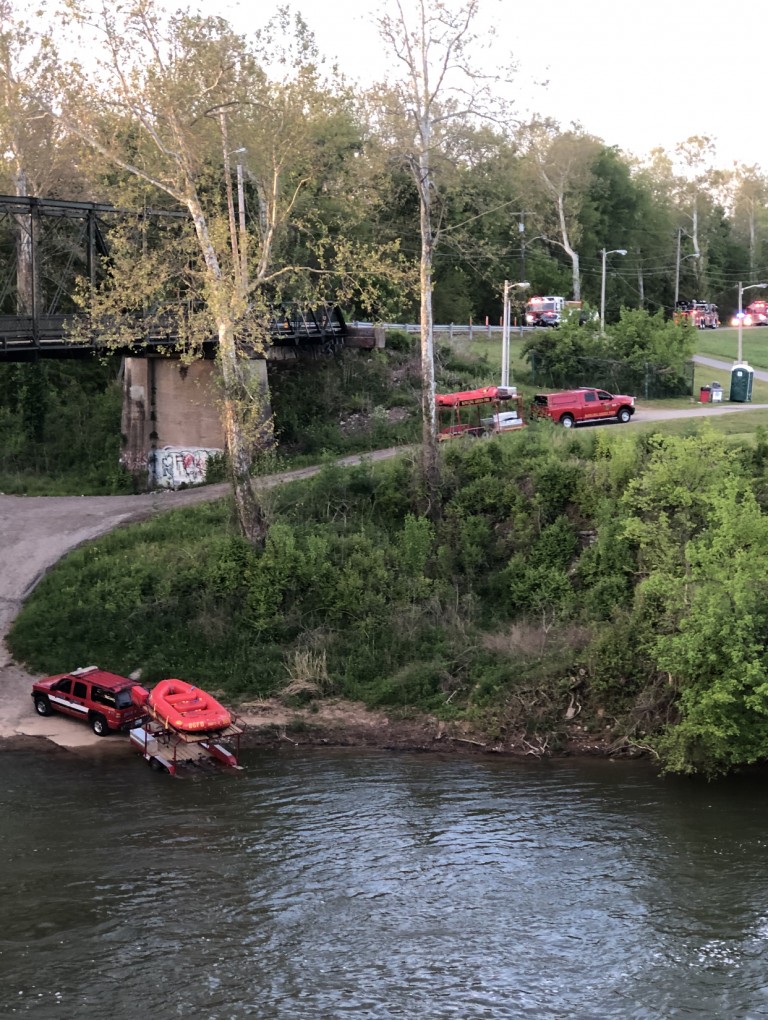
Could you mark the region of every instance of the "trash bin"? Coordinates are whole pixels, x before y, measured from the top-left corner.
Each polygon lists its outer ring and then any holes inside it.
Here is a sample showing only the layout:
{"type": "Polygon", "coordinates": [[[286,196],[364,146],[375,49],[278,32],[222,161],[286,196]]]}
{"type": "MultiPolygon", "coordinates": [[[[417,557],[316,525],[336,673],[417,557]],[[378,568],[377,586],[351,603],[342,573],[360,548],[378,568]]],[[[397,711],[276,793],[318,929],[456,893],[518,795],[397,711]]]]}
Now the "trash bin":
{"type": "Polygon", "coordinates": [[[700,388],[700,402],[705,403],[710,402],[711,398],[711,387],[707,385],[700,388]]]}
{"type": "Polygon", "coordinates": [[[736,402],[749,402],[752,398],[752,390],[754,374],[754,370],[745,362],[740,362],[733,366],[731,374],[730,400],[736,402]]]}
{"type": "Polygon", "coordinates": [[[710,398],[711,402],[722,402],[723,398],[723,387],[717,382],[711,382],[711,393],[710,398]]]}

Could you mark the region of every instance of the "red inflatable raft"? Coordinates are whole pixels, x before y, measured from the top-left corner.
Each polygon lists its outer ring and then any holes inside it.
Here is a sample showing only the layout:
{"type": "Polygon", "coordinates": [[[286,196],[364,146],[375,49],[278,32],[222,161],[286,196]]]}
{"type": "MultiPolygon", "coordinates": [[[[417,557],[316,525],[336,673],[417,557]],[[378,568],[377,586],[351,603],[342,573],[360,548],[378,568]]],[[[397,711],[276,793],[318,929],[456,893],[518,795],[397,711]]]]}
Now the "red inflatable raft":
{"type": "Polygon", "coordinates": [[[176,679],[166,679],[159,682],[149,694],[148,705],[153,715],[166,726],[184,732],[212,731],[226,729],[231,723],[231,714],[208,693],[182,680],[176,679]]]}

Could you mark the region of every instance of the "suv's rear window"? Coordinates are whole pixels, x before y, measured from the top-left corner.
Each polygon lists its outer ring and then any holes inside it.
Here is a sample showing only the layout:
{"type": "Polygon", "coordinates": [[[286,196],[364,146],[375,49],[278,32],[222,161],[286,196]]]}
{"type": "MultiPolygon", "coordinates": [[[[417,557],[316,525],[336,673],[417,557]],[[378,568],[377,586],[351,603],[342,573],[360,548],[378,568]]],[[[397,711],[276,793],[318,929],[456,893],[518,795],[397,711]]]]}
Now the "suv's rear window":
{"type": "Polygon", "coordinates": [[[533,401],[534,404],[542,406],[547,406],[548,402],[548,395],[544,394],[538,394],[534,396],[533,401]]]}

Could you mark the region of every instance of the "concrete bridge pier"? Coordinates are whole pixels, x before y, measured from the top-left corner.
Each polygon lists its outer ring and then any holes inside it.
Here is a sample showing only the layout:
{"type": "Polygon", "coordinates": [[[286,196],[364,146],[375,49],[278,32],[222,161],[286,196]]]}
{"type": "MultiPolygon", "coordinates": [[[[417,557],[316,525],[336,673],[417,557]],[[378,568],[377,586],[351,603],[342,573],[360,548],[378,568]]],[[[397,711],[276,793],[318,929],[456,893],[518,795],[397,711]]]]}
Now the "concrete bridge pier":
{"type": "MultiPolygon", "coordinates": [[[[175,488],[203,483],[209,458],[224,451],[225,439],[220,414],[220,394],[217,378],[218,368],[213,360],[201,360],[186,364],[174,357],[125,357],[123,374],[122,449],[121,462],[137,481],[139,486],[175,488]]],[[[245,363],[252,384],[268,395],[267,361],[254,359],[245,363]]],[[[265,419],[271,418],[271,408],[266,404],[265,419]]]]}

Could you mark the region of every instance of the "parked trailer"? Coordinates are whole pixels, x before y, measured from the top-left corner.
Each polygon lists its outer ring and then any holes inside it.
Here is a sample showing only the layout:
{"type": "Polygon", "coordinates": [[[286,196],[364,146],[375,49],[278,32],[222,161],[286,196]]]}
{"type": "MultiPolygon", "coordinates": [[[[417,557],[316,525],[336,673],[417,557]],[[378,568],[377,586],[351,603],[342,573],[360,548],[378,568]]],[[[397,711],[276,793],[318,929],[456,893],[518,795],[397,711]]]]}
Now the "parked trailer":
{"type": "Polygon", "coordinates": [[[166,726],[157,719],[150,718],[130,731],[130,741],[152,768],[175,775],[184,767],[198,767],[221,766],[240,770],[239,758],[240,738],[243,732],[242,726],[235,720],[226,728],[214,733],[186,733],[166,726]]]}
{"type": "Polygon", "coordinates": [[[438,440],[442,441],[463,436],[480,436],[515,430],[524,426],[522,399],[517,392],[516,387],[487,386],[473,390],[436,395],[436,404],[439,420],[438,440]]]}

